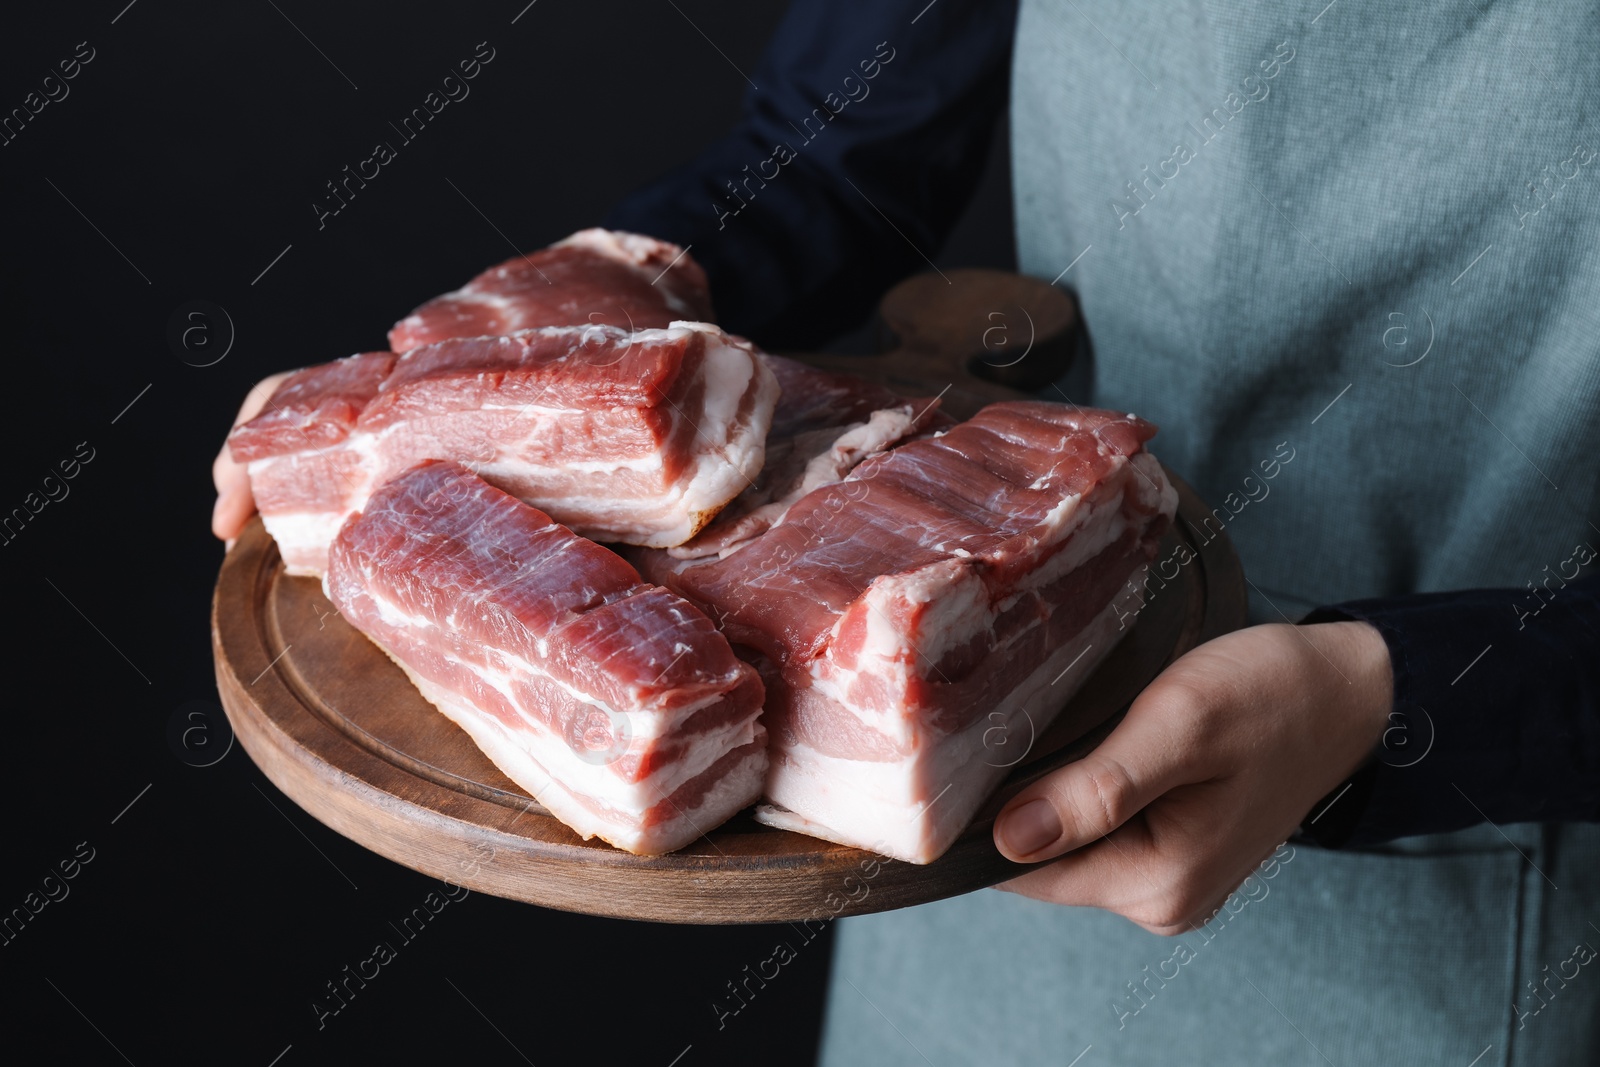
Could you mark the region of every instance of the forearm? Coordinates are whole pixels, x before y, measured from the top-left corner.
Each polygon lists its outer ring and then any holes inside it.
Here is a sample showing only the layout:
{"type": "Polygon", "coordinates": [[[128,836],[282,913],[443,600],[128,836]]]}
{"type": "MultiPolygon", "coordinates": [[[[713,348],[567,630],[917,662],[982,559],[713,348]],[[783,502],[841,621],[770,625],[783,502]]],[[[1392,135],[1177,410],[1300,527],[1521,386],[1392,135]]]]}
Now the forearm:
{"type": "Polygon", "coordinates": [[[691,162],[623,201],[605,219],[605,226],[645,232],[686,245],[706,268],[722,325],[777,348],[810,346],[861,321],[885,289],[911,272],[927,268],[977,184],[990,139],[1005,105],[1014,3],[948,0],[928,8],[923,0],[867,5],[820,0],[791,6],[758,68],[738,127],[691,162]]]}

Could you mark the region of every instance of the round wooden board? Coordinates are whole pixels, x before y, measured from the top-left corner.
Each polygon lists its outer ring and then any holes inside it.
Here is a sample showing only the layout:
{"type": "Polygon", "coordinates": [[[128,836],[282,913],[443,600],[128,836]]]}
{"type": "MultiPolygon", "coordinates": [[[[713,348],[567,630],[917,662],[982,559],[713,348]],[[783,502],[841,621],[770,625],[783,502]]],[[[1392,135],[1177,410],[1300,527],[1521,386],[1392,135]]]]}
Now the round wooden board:
{"type": "Polygon", "coordinates": [[[341,618],[313,579],[289,577],[259,519],[253,521],[224,560],[213,602],[213,645],[220,694],[237,736],[266,776],[306,811],[349,838],[407,867],[478,891],[559,909],[614,917],[701,924],[796,921],[900,908],[968,892],[1014,877],[1024,869],[1002,858],[992,844],[991,822],[1006,798],[1040,775],[1082,755],[1103,737],[1136,694],[1170,662],[1196,644],[1244,624],[1246,605],[1242,571],[1225,533],[1205,542],[1197,533],[1208,510],[1187,485],[1173,477],[1180,494],[1180,519],[1163,543],[1160,562],[1186,544],[1193,557],[1143,608],[1127,635],[1051,725],[1029,744],[1001,788],[947,853],[931,865],[913,865],[756,823],[744,813],[679,852],[649,859],[580,839],[498,771],[459,728],[427,704],[394,663],[341,618]]]}

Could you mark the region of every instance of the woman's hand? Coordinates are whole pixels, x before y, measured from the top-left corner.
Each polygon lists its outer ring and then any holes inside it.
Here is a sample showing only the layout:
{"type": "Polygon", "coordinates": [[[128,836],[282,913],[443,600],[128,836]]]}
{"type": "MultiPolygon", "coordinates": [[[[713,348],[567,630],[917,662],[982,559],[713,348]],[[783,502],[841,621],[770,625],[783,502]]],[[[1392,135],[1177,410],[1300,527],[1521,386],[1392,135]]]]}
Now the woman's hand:
{"type": "MultiPolygon", "coordinates": [[[[213,465],[213,477],[218,496],[214,508],[212,526],[214,534],[230,548],[255,509],[246,468],[233,460],[225,442],[213,465]]],[[[254,417],[262,408],[281,382],[292,372],[285,372],[265,378],[250,390],[234,422],[236,426],[254,417]]]]}
{"type": "Polygon", "coordinates": [[[1108,909],[1157,934],[1177,934],[1202,925],[1260,861],[1295,830],[1321,799],[1359,768],[1381,741],[1392,706],[1392,671],[1385,641],[1369,623],[1343,621],[1302,626],[1260,625],[1222,636],[1188,652],[1154,680],[1103,743],[1081,760],[1053,772],[1011,800],[996,821],[995,840],[1002,854],[1019,863],[1061,858],[1004,884],[1001,888],[1046,901],[1108,909]]]}

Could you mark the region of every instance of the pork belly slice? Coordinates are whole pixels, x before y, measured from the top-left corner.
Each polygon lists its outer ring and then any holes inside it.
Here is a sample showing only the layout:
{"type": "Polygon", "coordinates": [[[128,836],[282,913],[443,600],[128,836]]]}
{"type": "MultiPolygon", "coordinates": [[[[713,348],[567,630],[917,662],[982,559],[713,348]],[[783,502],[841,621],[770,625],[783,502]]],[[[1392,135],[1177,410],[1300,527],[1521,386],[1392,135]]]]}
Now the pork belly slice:
{"type": "Polygon", "coordinates": [[[393,327],[388,337],[395,353],[453,338],[504,335],[526,328],[568,324],[608,325],[629,330],[666,327],[676,320],[713,321],[707,279],[701,267],[680,246],[641,235],[601,229],[582,230],[549,247],[511,259],[480,274],[458,290],[430,299],[393,327]]]}
{"type": "Polygon", "coordinates": [[[759,474],[779,385],[753,346],[708,324],[682,322],[665,329],[629,331],[602,326],[541,328],[505,336],[450,340],[395,355],[374,352],[303,370],[285,380],[257,418],[235,429],[228,440],[235,460],[247,463],[256,502],[291,574],[321,575],[329,545],[342,524],[383,482],[427,458],[462,462],[498,487],[544,510],[582,535],[608,541],[670,547],[689,539],[759,474]]]}
{"type": "Polygon", "coordinates": [[[680,597],[643,581],[624,560],[485,482],[458,463],[429,460],[387,483],[342,527],[331,548],[325,589],[339,611],[404,669],[423,695],[463,729],[504,773],[585,839],[597,836],[629,852],[652,855],[679,849],[757,799],[766,767],[765,730],[759,723],[764,685],[704,614],[680,597]]]}
{"type": "Polygon", "coordinates": [[[1044,730],[1091,669],[1117,643],[1138,603],[1139,579],[1176,509],[1176,493],[1145,446],[1155,427],[1132,416],[1034,402],[994,403],[943,434],[912,440],[861,463],[843,480],[816,488],[789,509],[783,520],[726,557],[695,562],[656,552],[635,552],[644,574],[703,606],[735,644],[766,665],[771,760],[761,820],[923,864],[946,851],[1033,736],[1044,730]]]}

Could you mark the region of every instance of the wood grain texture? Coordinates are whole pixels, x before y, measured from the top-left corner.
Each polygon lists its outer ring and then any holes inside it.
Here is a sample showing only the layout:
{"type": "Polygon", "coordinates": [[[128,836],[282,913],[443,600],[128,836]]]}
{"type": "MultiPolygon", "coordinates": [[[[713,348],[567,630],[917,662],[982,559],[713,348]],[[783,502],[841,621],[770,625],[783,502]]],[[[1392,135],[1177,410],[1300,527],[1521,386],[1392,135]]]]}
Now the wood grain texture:
{"type": "MultiPolygon", "coordinates": [[[[952,848],[934,864],[915,865],[757,824],[744,813],[677,853],[646,858],[580,839],[498,771],[460,729],[426,703],[400,670],[337,613],[314,580],[289,577],[259,519],[254,519],[224,561],[213,600],[213,646],[220,695],[240,742],[269,779],[300,806],[339,833],[407,867],[478,891],[564,910],[614,917],[703,924],[817,920],[904,907],[975,890],[1014,877],[1025,869],[1002,858],[991,843],[992,820],[1005,800],[1025,784],[1091,749],[1150,680],[1182,652],[1245,622],[1244,577],[1225,533],[1205,542],[1195,532],[1209,509],[1175,476],[1184,518],[1167,534],[1159,560],[1186,544],[1194,558],[1145,606],[1128,634],[1048,729],[1034,739],[1015,739],[1025,756],[952,848]]],[[[889,295],[883,310],[907,344],[888,356],[850,361],[849,369],[899,386],[938,391],[945,375],[972,401],[1018,395],[963,368],[962,361],[985,352],[981,329],[986,307],[1023,308],[1055,331],[1033,342],[1062,367],[1062,335],[1074,322],[1070,299],[1040,282],[987,272],[950,272],[951,284],[919,277],[889,295]],[[905,382],[935,338],[955,332],[936,368],[905,382]],[[924,299],[944,307],[931,335],[925,312],[900,313],[924,299]]]]}
{"type": "Polygon", "coordinates": [[[918,275],[892,288],[880,305],[876,327],[883,352],[871,356],[799,355],[815,365],[866,377],[909,395],[938,394],[946,411],[966,419],[985,403],[1013,399],[1035,390],[1046,390],[1069,369],[1079,338],[1075,303],[1065,292],[1041,280],[995,270],[957,269],[943,273],[918,275]]]}

